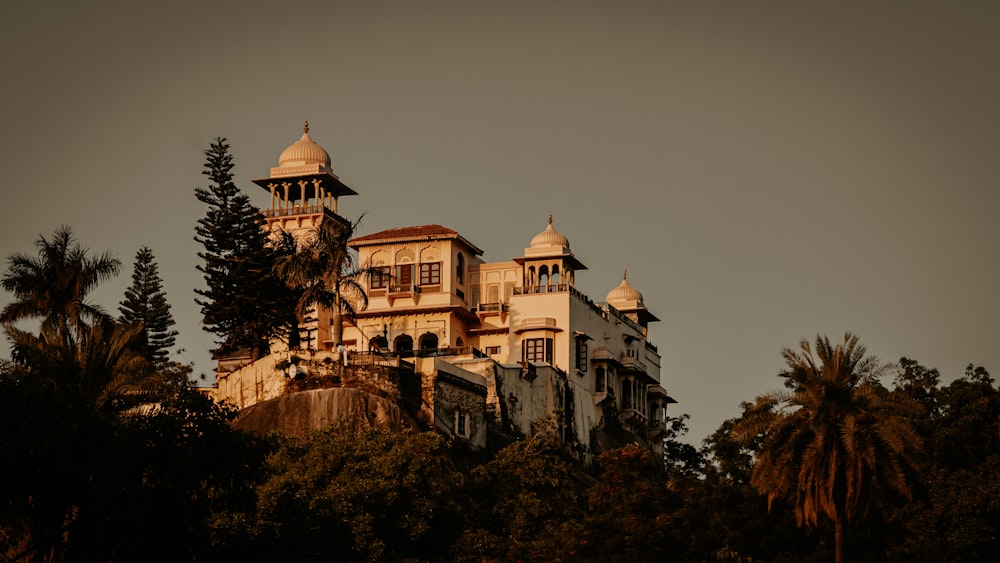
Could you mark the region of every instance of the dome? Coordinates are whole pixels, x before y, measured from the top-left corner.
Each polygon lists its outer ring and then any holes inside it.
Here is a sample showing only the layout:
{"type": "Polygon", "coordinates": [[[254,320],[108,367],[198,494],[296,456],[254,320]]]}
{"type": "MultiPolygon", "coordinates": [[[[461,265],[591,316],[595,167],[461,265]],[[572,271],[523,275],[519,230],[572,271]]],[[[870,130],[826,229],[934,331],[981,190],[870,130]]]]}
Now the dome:
{"type": "Polygon", "coordinates": [[[331,165],[331,160],[328,153],[311,139],[308,133],[309,129],[308,122],[305,122],[303,135],[300,139],[285,149],[281,154],[279,158],[279,167],[314,165],[318,164],[329,169],[331,165]]]}
{"type": "Polygon", "coordinates": [[[617,309],[631,309],[638,308],[643,306],[643,297],[641,293],[630,285],[627,280],[627,269],[623,275],[623,279],[620,285],[609,292],[606,297],[606,302],[617,309]]]}
{"type": "Polygon", "coordinates": [[[532,238],[530,245],[531,248],[550,246],[560,246],[568,249],[570,245],[568,239],[563,235],[554,230],[552,223],[551,213],[548,218],[548,224],[546,229],[532,238]]]}

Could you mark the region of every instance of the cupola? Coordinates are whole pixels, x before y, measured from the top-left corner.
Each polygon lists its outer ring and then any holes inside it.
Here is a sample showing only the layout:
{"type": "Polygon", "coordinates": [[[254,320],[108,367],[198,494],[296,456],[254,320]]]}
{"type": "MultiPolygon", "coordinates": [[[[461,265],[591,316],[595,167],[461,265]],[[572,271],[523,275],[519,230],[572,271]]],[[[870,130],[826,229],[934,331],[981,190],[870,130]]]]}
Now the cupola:
{"type": "Polygon", "coordinates": [[[646,308],[640,291],[630,285],[627,279],[627,268],[623,274],[622,282],[608,293],[605,300],[608,306],[612,307],[640,325],[645,332],[649,322],[660,320],[646,308]]]}
{"type": "Polygon", "coordinates": [[[285,149],[281,154],[279,158],[279,167],[283,168],[290,167],[296,167],[312,165],[319,165],[328,169],[331,167],[331,160],[329,154],[323,148],[313,141],[309,135],[309,126],[307,120],[303,126],[304,132],[300,139],[285,149]]]}
{"type": "Polygon", "coordinates": [[[639,308],[644,306],[642,293],[629,284],[627,278],[627,268],[623,275],[623,279],[620,285],[610,291],[606,297],[606,302],[621,311],[639,308]]]}
{"type": "Polygon", "coordinates": [[[544,231],[534,236],[530,243],[530,248],[537,249],[551,247],[561,247],[568,251],[570,246],[568,238],[554,230],[552,214],[548,215],[548,225],[544,231]]]}

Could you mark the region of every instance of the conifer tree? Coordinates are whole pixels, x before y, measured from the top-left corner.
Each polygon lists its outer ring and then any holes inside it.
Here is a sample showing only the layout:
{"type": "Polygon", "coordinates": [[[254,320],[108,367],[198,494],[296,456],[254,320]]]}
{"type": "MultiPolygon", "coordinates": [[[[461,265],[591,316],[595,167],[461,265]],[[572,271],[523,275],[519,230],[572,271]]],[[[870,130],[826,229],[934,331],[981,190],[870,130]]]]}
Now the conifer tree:
{"type": "Polygon", "coordinates": [[[151,249],[144,246],[137,252],[133,269],[132,284],[125,292],[124,299],[120,304],[120,322],[128,324],[141,324],[142,328],[137,340],[137,351],[155,367],[162,367],[166,365],[170,348],[174,345],[177,331],[169,328],[175,324],[158,271],[158,267],[151,249]]]}
{"type": "Polygon", "coordinates": [[[267,236],[262,227],[263,215],[239,189],[233,181],[233,157],[224,138],[217,138],[205,152],[206,160],[203,172],[212,182],[208,188],[196,188],[196,197],[209,206],[206,216],[198,220],[195,240],[203,245],[205,250],[197,254],[204,263],[197,267],[204,275],[208,289],[196,289],[205,329],[222,337],[214,351],[217,355],[248,350],[255,358],[269,353],[269,339],[282,333],[294,318],[294,308],[297,298],[272,273],[272,265],[278,250],[269,245],[267,236]]]}

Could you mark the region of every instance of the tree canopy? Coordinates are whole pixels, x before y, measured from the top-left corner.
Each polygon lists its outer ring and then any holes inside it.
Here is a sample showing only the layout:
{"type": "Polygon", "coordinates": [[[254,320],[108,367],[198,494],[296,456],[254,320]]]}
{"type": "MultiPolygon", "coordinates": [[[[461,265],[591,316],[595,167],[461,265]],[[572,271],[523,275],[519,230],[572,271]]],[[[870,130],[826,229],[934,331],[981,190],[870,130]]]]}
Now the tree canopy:
{"type": "Polygon", "coordinates": [[[126,290],[119,308],[120,315],[119,320],[125,324],[133,324],[141,327],[137,345],[139,353],[154,366],[164,368],[168,360],[169,350],[174,344],[178,332],[169,328],[175,324],[152,251],[149,247],[144,246],[137,252],[133,268],[132,283],[126,290]]]}
{"type": "Polygon", "coordinates": [[[297,298],[273,272],[273,264],[280,249],[272,246],[262,226],[264,216],[237,187],[233,179],[234,159],[224,138],[217,138],[205,152],[206,159],[203,172],[211,181],[209,188],[195,188],[196,197],[208,206],[205,216],[197,221],[195,240],[205,249],[197,255],[203,262],[196,267],[204,274],[207,289],[196,289],[205,328],[221,337],[214,352],[222,355],[246,350],[256,357],[268,354],[270,338],[281,334],[295,324],[293,310],[297,298]]]}

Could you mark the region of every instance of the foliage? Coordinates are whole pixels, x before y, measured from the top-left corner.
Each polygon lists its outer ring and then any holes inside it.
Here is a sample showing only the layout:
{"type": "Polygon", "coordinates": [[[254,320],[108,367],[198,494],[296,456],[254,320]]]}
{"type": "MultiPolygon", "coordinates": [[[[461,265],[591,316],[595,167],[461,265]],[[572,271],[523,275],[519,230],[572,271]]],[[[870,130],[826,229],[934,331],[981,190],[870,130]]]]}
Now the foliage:
{"type": "Polygon", "coordinates": [[[268,354],[270,339],[283,333],[292,321],[292,309],[297,299],[272,272],[274,261],[281,250],[271,246],[262,227],[263,215],[237,187],[233,180],[233,158],[225,139],[217,138],[205,152],[206,160],[203,172],[212,182],[208,188],[195,188],[196,197],[208,206],[206,216],[198,220],[195,239],[205,249],[197,255],[204,262],[197,267],[204,275],[207,289],[198,289],[196,303],[200,305],[205,328],[221,337],[215,352],[222,355],[245,350],[258,357],[268,354]]]}
{"type": "Polygon", "coordinates": [[[177,331],[169,328],[175,324],[158,271],[158,267],[150,247],[144,246],[137,252],[133,269],[131,286],[125,291],[124,298],[119,307],[120,314],[119,321],[125,324],[136,324],[142,326],[137,345],[140,355],[157,368],[161,368],[167,365],[169,350],[174,344],[177,331]]]}
{"type": "Polygon", "coordinates": [[[467,525],[456,551],[456,560],[500,560],[504,561],[535,560],[549,561],[571,559],[577,555],[576,547],[583,530],[585,484],[571,455],[559,441],[553,425],[543,425],[543,429],[529,438],[515,442],[499,451],[492,460],[472,470],[466,499],[471,506],[467,525]]]}
{"type": "Polygon", "coordinates": [[[665,469],[650,452],[633,444],[603,453],[596,461],[600,471],[595,484],[587,490],[588,505],[590,512],[584,526],[586,542],[581,548],[583,556],[589,560],[610,561],[668,560],[677,548],[670,539],[670,514],[668,510],[672,500],[668,494],[665,469]]]}
{"type": "Polygon", "coordinates": [[[308,561],[428,560],[440,553],[441,546],[449,544],[457,513],[451,498],[462,480],[448,461],[444,440],[436,434],[409,432],[395,434],[378,430],[355,430],[344,424],[334,424],[303,439],[288,438],[267,460],[267,476],[257,489],[257,509],[248,530],[258,559],[308,561]]]}
{"type": "Polygon", "coordinates": [[[911,419],[919,413],[915,402],[900,396],[891,396],[878,380],[887,373],[887,367],[876,358],[866,356],[866,350],[854,335],[846,334],[842,344],[832,345],[825,337],[817,337],[815,355],[807,340],[800,343],[801,352],[785,349],[784,355],[788,368],[781,374],[789,391],[760,396],[733,433],[740,439],[761,439],[751,477],[751,485],[768,496],[769,506],[778,498],[792,498],[798,525],[811,528],[827,523],[834,525],[837,562],[842,560],[843,526],[866,516],[876,488],[881,484],[909,499],[912,495],[914,452],[921,442],[911,419]]]}
{"type": "Polygon", "coordinates": [[[92,257],[76,240],[69,227],[61,226],[49,239],[41,235],[35,242],[37,257],[17,252],[7,258],[8,267],[0,283],[5,290],[14,294],[15,300],[4,307],[0,320],[6,328],[21,320],[37,318],[42,319],[42,331],[57,338],[69,346],[75,338],[82,338],[91,323],[96,323],[108,318],[102,309],[87,300],[88,294],[101,282],[118,274],[121,263],[108,252],[92,257]]]}
{"type": "Polygon", "coordinates": [[[342,314],[354,318],[357,309],[364,309],[369,301],[361,276],[370,273],[369,269],[357,267],[356,260],[347,243],[352,237],[357,224],[324,223],[323,227],[309,231],[296,243],[290,234],[284,233],[285,239],[284,246],[296,248],[295,252],[288,253],[278,258],[275,263],[275,272],[291,288],[300,292],[295,314],[301,319],[305,319],[312,307],[319,305],[332,312],[333,339],[336,344],[342,341],[342,314]]]}
{"type": "Polygon", "coordinates": [[[926,411],[918,428],[925,439],[925,455],[921,457],[920,469],[924,490],[917,502],[896,508],[890,514],[891,521],[904,532],[891,547],[893,558],[917,561],[979,561],[1000,559],[1000,422],[1000,393],[986,369],[969,364],[964,376],[942,387],[937,370],[927,368],[910,359],[902,358],[904,369],[895,382],[895,392],[913,396],[925,405],[926,411]]]}

